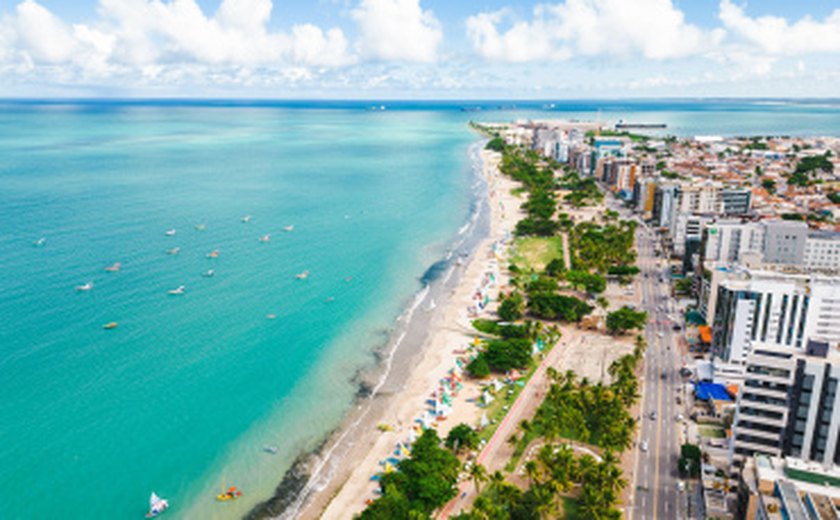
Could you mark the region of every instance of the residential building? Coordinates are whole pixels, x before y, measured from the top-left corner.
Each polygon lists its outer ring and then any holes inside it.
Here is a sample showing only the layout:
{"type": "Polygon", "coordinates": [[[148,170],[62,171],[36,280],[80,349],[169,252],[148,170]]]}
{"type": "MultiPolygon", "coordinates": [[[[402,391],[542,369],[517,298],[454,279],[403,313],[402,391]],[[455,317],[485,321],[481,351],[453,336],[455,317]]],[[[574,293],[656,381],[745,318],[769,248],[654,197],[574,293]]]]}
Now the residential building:
{"type": "Polygon", "coordinates": [[[716,301],[714,307],[712,352],[715,356],[732,363],[744,365],[754,343],[767,343],[797,349],[803,348],[808,339],[819,340],[835,343],[840,341],[840,278],[815,273],[756,269],[738,267],[724,272],[718,284],[716,301]]]}

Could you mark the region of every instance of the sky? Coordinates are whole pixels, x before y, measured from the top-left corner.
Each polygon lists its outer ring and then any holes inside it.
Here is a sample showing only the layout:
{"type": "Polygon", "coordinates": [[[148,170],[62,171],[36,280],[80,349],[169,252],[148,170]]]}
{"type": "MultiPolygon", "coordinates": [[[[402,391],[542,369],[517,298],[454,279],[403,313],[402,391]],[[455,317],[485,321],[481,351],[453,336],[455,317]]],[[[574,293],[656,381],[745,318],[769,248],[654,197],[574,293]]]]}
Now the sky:
{"type": "Polygon", "coordinates": [[[725,97],[840,98],[840,5],[839,1],[741,0],[565,0],[540,2],[511,0],[0,0],[0,97],[187,97],[377,99],[527,99],[725,97]]]}

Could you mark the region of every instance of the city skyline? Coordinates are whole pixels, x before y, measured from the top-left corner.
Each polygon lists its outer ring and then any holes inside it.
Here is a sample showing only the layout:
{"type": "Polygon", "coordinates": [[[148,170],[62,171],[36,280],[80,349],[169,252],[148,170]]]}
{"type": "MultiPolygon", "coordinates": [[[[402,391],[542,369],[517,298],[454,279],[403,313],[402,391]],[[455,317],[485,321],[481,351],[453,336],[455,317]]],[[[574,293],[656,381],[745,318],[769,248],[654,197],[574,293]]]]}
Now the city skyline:
{"type": "Polygon", "coordinates": [[[108,0],[73,2],[27,0],[8,4],[0,12],[0,95],[10,97],[188,97],[472,99],[508,98],[517,99],[655,97],[829,97],[840,74],[840,10],[827,1],[796,6],[777,1],[748,4],[731,0],[686,3],[667,0],[569,0],[551,3],[492,0],[475,6],[428,0],[324,0],[314,3],[262,0],[108,0]]]}

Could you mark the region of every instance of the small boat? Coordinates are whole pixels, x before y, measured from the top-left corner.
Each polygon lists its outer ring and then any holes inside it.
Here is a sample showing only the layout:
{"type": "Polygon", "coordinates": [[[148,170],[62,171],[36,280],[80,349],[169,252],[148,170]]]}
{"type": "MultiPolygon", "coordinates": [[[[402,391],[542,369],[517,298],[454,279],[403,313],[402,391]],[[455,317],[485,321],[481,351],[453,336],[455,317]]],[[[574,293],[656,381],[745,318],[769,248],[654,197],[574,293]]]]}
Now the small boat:
{"type": "Polygon", "coordinates": [[[157,496],[153,491],[150,498],[150,508],[148,512],[145,516],[148,518],[152,518],[156,517],[164,512],[169,506],[168,501],[157,496]]]}
{"type": "Polygon", "coordinates": [[[331,296],[332,297],[327,297],[325,300],[326,303],[329,303],[334,302],[335,298],[331,296]]]}
{"type": "Polygon", "coordinates": [[[208,278],[213,277],[215,273],[212,269],[202,273],[202,277],[208,278]]]}
{"type": "Polygon", "coordinates": [[[180,249],[178,246],[167,251],[167,254],[171,255],[175,255],[179,254],[180,250],[180,249]]]}
{"type": "Polygon", "coordinates": [[[214,250],[206,256],[208,257],[206,258],[218,258],[219,254],[219,252],[218,250],[214,250]]]}
{"type": "Polygon", "coordinates": [[[260,238],[259,237],[259,242],[264,243],[266,243],[270,241],[271,235],[269,234],[267,234],[260,238]]]}
{"type": "Polygon", "coordinates": [[[177,288],[172,290],[169,290],[168,293],[170,295],[183,295],[185,292],[185,286],[182,285],[177,288]]]}
{"type": "Polygon", "coordinates": [[[108,330],[114,329],[118,327],[118,323],[116,322],[110,322],[103,325],[103,329],[108,330]]]}
{"type": "Polygon", "coordinates": [[[247,215],[243,217],[242,216],[241,221],[242,223],[246,223],[250,222],[252,218],[251,215],[247,215]]]}
{"type": "Polygon", "coordinates": [[[288,225],[283,228],[283,230],[286,232],[290,232],[294,231],[294,226],[292,225],[288,225]]]}
{"type": "Polygon", "coordinates": [[[89,291],[93,289],[94,285],[92,281],[82,285],[76,286],[76,290],[79,291],[89,291]]]}
{"type": "Polygon", "coordinates": [[[344,280],[345,282],[349,282],[353,280],[353,277],[351,276],[347,276],[349,277],[345,277],[344,280]]]}
{"type": "Polygon", "coordinates": [[[265,452],[270,454],[274,454],[278,453],[278,448],[275,446],[270,445],[266,445],[261,449],[265,452]]]}
{"type": "Polygon", "coordinates": [[[300,280],[304,280],[308,278],[309,274],[309,271],[307,270],[304,271],[294,276],[300,280]]]}
{"type": "Polygon", "coordinates": [[[119,272],[121,268],[121,262],[117,262],[113,264],[113,265],[105,267],[104,270],[108,272],[119,272]]]}
{"type": "Polygon", "coordinates": [[[237,499],[242,496],[242,492],[235,487],[236,486],[231,486],[227,492],[221,493],[215,498],[219,501],[228,501],[237,499]]]}
{"type": "Polygon", "coordinates": [[[45,237],[41,237],[32,244],[36,247],[40,247],[44,246],[46,242],[46,238],[45,237]]]}
{"type": "Polygon", "coordinates": [[[270,320],[276,319],[276,314],[271,313],[266,315],[266,318],[270,320]]]}
{"type": "Polygon", "coordinates": [[[167,230],[165,233],[166,236],[175,236],[176,234],[176,229],[172,228],[174,229],[167,230]]]}
{"type": "Polygon", "coordinates": [[[204,231],[206,228],[205,224],[198,224],[194,226],[194,229],[197,231],[204,231]]]}

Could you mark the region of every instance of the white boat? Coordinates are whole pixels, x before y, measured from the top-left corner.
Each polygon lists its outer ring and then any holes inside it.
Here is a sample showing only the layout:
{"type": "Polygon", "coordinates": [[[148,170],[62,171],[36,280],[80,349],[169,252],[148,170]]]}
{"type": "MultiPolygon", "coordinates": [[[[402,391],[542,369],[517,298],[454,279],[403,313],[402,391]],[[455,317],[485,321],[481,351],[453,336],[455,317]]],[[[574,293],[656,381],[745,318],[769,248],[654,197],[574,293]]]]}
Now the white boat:
{"type": "Polygon", "coordinates": [[[180,249],[178,246],[167,251],[167,254],[171,255],[175,255],[179,254],[180,250],[180,249]]]}
{"type": "Polygon", "coordinates": [[[243,217],[242,216],[241,221],[242,223],[246,223],[250,222],[252,218],[250,215],[247,215],[243,217]]]}
{"type": "Polygon", "coordinates": [[[307,279],[309,275],[309,271],[307,270],[304,271],[296,275],[295,275],[297,279],[303,280],[307,279]]]}
{"type": "Polygon", "coordinates": [[[215,273],[212,269],[202,273],[202,277],[209,278],[209,277],[213,277],[215,273]]]}
{"type": "Polygon", "coordinates": [[[108,272],[119,272],[121,268],[121,262],[117,262],[113,264],[113,265],[105,267],[104,270],[108,272]]]}
{"type": "Polygon", "coordinates": [[[76,290],[79,291],[89,291],[93,289],[94,285],[92,281],[90,281],[83,285],[76,286],[76,290]]]}
{"type": "Polygon", "coordinates": [[[294,230],[294,226],[292,225],[288,225],[283,228],[283,230],[286,232],[291,232],[294,230]]]}
{"type": "Polygon", "coordinates": [[[174,229],[167,230],[165,233],[166,236],[174,236],[176,233],[176,229],[172,228],[174,229]]]}
{"type": "Polygon", "coordinates": [[[199,231],[203,231],[206,229],[206,225],[204,224],[198,224],[194,226],[195,230],[199,231]]]}
{"type": "Polygon", "coordinates": [[[46,242],[46,238],[45,237],[41,237],[36,241],[32,244],[36,247],[40,247],[44,246],[46,242]]]}
{"type": "Polygon", "coordinates": [[[269,234],[267,234],[262,237],[258,240],[262,243],[266,243],[270,241],[271,235],[269,234]]]}
{"type": "Polygon", "coordinates": [[[182,285],[177,288],[172,290],[169,290],[168,293],[170,295],[180,295],[184,294],[185,290],[185,286],[182,285]]]}
{"type": "Polygon", "coordinates": [[[150,507],[148,513],[146,514],[146,518],[153,518],[163,513],[169,506],[168,501],[156,495],[153,491],[150,498],[150,507]]]}

